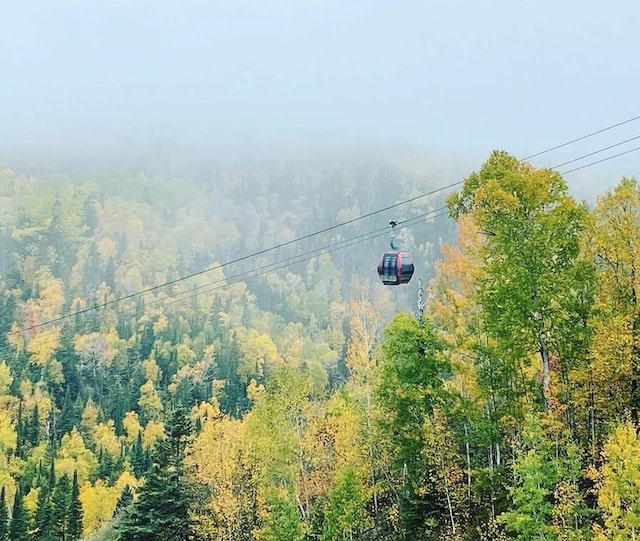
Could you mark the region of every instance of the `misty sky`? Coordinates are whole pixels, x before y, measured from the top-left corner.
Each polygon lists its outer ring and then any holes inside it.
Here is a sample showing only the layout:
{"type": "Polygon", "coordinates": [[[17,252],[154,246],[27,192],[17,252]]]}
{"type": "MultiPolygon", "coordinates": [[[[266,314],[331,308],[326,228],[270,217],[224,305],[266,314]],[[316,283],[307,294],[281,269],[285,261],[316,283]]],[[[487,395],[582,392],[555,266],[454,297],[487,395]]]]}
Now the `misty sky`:
{"type": "MultiPolygon", "coordinates": [[[[483,160],[493,148],[504,148],[521,157],[640,113],[640,3],[636,0],[603,1],[585,0],[383,0],[206,0],[2,0],[0,18],[0,158],[10,161],[17,156],[63,153],[69,156],[99,149],[111,152],[157,146],[197,146],[203,149],[278,145],[323,144],[342,146],[362,144],[409,145],[483,160]]],[[[541,165],[552,165],[640,133],[640,121],[536,162],[541,165]]],[[[598,183],[605,171],[640,176],[640,152],[574,177],[598,183]]],[[[639,140],[611,153],[639,145],[639,140]]]]}

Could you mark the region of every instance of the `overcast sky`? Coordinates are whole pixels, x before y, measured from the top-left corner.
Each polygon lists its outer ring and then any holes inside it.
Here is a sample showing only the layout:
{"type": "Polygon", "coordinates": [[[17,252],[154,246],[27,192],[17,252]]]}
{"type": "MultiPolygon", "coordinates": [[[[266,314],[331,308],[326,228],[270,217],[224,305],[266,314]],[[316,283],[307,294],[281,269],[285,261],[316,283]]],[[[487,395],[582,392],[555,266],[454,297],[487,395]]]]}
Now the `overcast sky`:
{"type": "MultiPolygon", "coordinates": [[[[99,148],[114,153],[135,148],[177,146],[263,148],[275,145],[328,144],[345,147],[363,144],[405,145],[484,159],[493,148],[504,148],[521,157],[640,113],[640,2],[636,0],[491,0],[230,0],[3,0],[0,17],[0,158],[10,161],[17,156],[63,153],[71,156],[99,148]]],[[[553,155],[538,158],[538,165],[552,165],[640,133],[640,120],[553,155]]],[[[605,173],[640,175],[640,152],[572,176],[599,183],[605,173]]],[[[640,145],[639,139],[610,153],[640,145]]]]}

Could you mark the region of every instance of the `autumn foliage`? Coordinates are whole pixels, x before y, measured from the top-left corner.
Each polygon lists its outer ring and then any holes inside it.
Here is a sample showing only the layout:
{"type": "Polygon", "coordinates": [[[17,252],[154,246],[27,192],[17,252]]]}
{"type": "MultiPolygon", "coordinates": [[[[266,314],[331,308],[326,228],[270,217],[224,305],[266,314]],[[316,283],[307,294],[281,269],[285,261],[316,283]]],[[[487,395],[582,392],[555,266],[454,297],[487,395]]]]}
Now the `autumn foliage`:
{"type": "MultiPolygon", "coordinates": [[[[300,259],[300,253],[317,248],[311,240],[268,257],[265,248],[307,234],[311,223],[324,224],[358,215],[362,202],[386,204],[387,191],[366,187],[342,171],[334,182],[316,180],[317,202],[308,201],[304,181],[291,182],[283,198],[228,171],[209,183],[178,186],[166,179],[135,178],[112,183],[24,177],[7,169],[0,173],[1,241],[0,290],[0,539],[297,541],[380,540],[620,540],[640,537],[640,304],[640,187],[634,179],[624,179],[591,207],[574,199],[558,172],[537,168],[497,151],[446,201],[458,235],[441,226],[437,236],[406,232],[401,240],[412,244],[417,270],[429,278],[424,318],[412,314],[414,288],[386,288],[376,282],[374,247],[355,248],[351,255],[328,249],[342,239],[337,231],[316,240],[327,248],[300,259]],[[232,261],[237,253],[261,252],[253,273],[232,261]]],[[[406,194],[424,187],[397,182],[406,194]]]]}

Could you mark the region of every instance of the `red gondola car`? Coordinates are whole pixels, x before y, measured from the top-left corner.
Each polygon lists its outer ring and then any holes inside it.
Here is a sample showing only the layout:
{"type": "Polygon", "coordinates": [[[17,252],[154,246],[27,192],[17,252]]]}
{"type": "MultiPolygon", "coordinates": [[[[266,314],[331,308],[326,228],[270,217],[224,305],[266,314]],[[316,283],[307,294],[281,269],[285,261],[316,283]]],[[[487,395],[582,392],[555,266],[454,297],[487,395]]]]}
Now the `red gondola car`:
{"type": "Polygon", "coordinates": [[[408,252],[400,251],[393,251],[382,254],[379,260],[377,270],[379,277],[384,285],[397,285],[409,283],[414,273],[414,265],[411,256],[408,252]]]}
{"type": "Polygon", "coordinates": [[[395,243],[395,227],[400,223],[390,219],[389,223],[391,230],[390,246],[392,251],[382,254],[379,260],[377,270],[379,277],[384,285],[397,285],[409,283],[414,273],[414,265],[411,256],[408,252],[399,250],[395,243]]]}

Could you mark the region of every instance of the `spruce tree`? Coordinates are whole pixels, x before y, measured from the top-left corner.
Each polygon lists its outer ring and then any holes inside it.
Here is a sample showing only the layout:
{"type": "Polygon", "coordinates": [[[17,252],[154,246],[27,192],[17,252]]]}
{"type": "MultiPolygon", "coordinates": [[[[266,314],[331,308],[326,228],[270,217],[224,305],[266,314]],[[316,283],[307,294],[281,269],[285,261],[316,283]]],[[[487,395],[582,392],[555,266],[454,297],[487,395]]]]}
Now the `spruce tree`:
{"type": "Polygon", "coordinates": [[[26,453],[25,450],[26,433],[25,424],[23,418],[23,403],[21,399],[18,406],[18,409],[16,425],[16,435],[17,439],[16,444],[16,455],[21,458],[24,458],[26,453]]]}
{"type": "Polygon", "coordinates": [[[157,541],[186,541],[191,536],[191,521],[189,515],[190,498],[184,474],[183,458],[187,442],[192,430],[187,413],[183,410],[176,410],[172,415],[167,426],[167,434],[165,438],[157,442],[152,465],[147,474],[145,484],[139,489],[139,497],[131,509],[125,514],[119,527],[121,541],[143,541],[149,539],[157,541]]]}
{"type": "Polygon", "coordinates": [[[47,480],[40,478],[40,490],[38,494],[37,507],[35,515],[35,530],[38,540],[47,541],[51,539],[56,539],[53,535],[52,522],[52,511],[50,494],[51,494],[50,484],[47,480]]]}
{"type": "Polygon", "coordinates": [[[116,507],[114,514],[117,515],[123,512],[129,508],[133,504],[134,498],[134,494],[130,486],[127,484],[122,491],[117,502],[116,507]]]}
{"type": "Polygon", "coordinates": [[[74,471],[71,490],[68,513],[68,522],[67,529],[68,539],[71,541],[76,541],[81,538],[83,529],[83,512],[82,505],[79,498],[80,494],[77,471],[74,471]]]}
{"type": "Polygon", "coordinates": [[[21,488],[18,486],[15,494],[11,521],[9,531],[9,539],[12,541],[28,541],[30,537],[28,533],[28,519],[23,501],[23,496],[21,488]]]}
{"type": "Polygon", "coordinates": [[[69,514],[69,508],[71,493],[71,488],[69,479],[67,475],[63,475],[57,482],[51,497],[52,515],[52,525],[55,535],[60,539],[66,539],[67,529],[67,525],[69,514]]]}
{"type": "Polygon", "coordinates": [[[32,413],[28,428],[27,435],[28,440],[31,445],[35,448],[39,443],[40,421],[38,405],[36,404],[32,413]]]}
{"type": "Polygon", "coordinates": [[[7,541],[8,537],[9,526],[8,519],[8,509],[6,504],[5,487],[3,486],[0,492],[0,541],[7,541]]]}
{"type": "Polygon", "coordinates": [[[133,446],[131,454],[131,462],[135,474],[137,478],[144,476],[148,468],[147,456],[143,447],[142,436],[142,431],[140,431],[133,446]]]}

